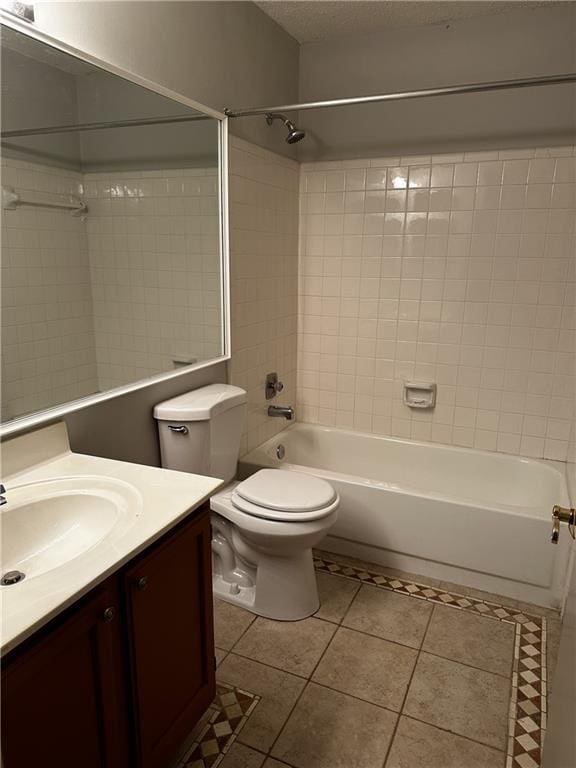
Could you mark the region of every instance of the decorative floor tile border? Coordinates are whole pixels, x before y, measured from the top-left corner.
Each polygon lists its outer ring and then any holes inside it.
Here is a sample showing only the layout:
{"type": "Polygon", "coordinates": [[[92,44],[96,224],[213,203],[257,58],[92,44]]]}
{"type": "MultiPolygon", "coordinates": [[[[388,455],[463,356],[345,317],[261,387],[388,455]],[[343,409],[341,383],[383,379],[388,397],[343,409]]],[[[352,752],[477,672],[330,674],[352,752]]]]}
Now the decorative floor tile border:
{"type": "Polygon", "coordinates": [[[515,624],[515,644],[509,717],[506,768],[540,768],[542,747],[546,728],[547,702],[546,618],[528,614],[494,602],[487,601],[404,579],[375,572],[322,557],[315,557],[314,564],[317,571],[346,578],[404,595],[476,614],[488,619],[515,624]]]}
{"type": "Polygon", "coordinates": [[[217,683],[216,697],[213,706],[215,711],[180,764],[181,768],[217,768],[224,758],[259,701],[260,697],[254,694],[223,683],[217,683]]]}

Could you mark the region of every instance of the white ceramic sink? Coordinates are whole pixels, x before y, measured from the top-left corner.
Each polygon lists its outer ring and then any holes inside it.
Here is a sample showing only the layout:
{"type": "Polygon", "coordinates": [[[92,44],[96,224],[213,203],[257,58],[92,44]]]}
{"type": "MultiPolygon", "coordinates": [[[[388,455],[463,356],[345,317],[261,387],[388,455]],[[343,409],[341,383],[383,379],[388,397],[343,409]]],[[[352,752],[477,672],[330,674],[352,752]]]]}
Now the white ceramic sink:
{"type": "Polygon", "coordinates": [[[142,511],[142,496],[132,485],[118,479],[94,476],[74,476],[53,479],[8,487],[6,492],[7,504],[0,508],[0,521],[2,540],[2,574],[15,570],[24,572],[26,580],[62,566],[99,546],[111,546],[130,529],[142,511]]]}

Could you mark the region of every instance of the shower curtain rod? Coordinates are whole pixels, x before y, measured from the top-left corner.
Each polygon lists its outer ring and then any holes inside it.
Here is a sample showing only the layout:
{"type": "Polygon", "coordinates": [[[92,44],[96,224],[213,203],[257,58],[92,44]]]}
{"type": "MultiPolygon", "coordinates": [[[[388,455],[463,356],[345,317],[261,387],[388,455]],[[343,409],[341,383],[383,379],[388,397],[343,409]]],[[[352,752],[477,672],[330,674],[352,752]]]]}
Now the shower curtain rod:
{"type": "MultiPolygon", "coordinates": [[[[409,91],[299,103],[267,107],[258,107],[243,109],[225,109],[224,113],[227,117],[234,118],[298,111],[392,101],[493,91],[519,88],[576,83],[576,72],[541,77],[449,86],[409,91]]],[[[0,138],[5,139],[41,135],[130,127],[160,125],[214,119],[207,115],[184,115],[161,118],[144,118],[130,120],[51,126],[4,131],[0,133],[0,138]]]]}
{"type": "Polygon", "coordinates": [[[54,134],[69,132],[75,132],[116,128],[144,126],[178,123],[201,120],[215,119],[207,115],[181,115],[172,117],[158,118],[144,118],[129,120],[92,123],[42,127],[29,129],[3,131],[0,135],[0,138],[4,139],[39,135],[54,134]]]}
{"type": "Polygon", "coordinates": [[[225,109],[224,113],[231,118],[265,115],[269,113],[280,113],[381,102],[473,93],[549,85],[563,84],[576,82],[576,73],[561,74],[529,78],[479,83],[456,85],[410,91],[396,92],[365,96],[343,98],[266,107],[258,107],[243,109],[225,109]]]}

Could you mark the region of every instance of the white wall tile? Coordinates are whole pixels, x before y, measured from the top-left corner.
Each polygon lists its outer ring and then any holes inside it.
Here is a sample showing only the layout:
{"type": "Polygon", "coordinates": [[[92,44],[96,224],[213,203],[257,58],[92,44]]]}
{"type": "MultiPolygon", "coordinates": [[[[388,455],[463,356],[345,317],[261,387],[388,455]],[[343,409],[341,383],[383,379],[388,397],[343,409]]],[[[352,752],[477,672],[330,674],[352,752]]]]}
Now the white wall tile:
{"type": "Polygon", "coordinates": [[[217,179],[215,168],[173,169],[152,172],[76,173],[38,164],[3,159],[3,184],[13,186],[25,197],[27,193],[54,201],[54,195],[79,195],[89,204],[86,220],[58,211],[27,208],[3,212],[3,339],[7,344],[3,358],[3,419],[7,419],[175,368],[174,358],[203,359],[220,354],[220,299],[217,179]]]}
{"type": "MultiPolygon", "coordinates": [[[[23,207],[2,212],[2,420],[7,420],[98,391],[87,241],[84,222],[65,211],[23,207]]],[[[62,201],[62,196],[82,194],[82,178],[79,173],[22,161],[2,158],[2,184],[14,187],[24,200],[30,197],[51,202],[62,201]]]]}
{"type": "MultiPolygon", "coordinates": [[[[314,199],[315,215],[309,214],[309,193],[302,187],[300,232],[315,232],[314,240],[304,235],[300,241],[299,349],[311,351],[299,356],[299,418],[381,433],[560,460],[568,456],[575,384],[574,353],[576,339],[574,313],[576,247],[574,229],[574,153],[572,147],[552,151],[532,149],[419,158],[417,162],[395,158],[368,159],[345,171],[349,216],[327,209],[327,200],[314,199]],[[407,377],[438,381],[438,405],[432,413],[413,412],[402,403],[402,383],[407,377]],[[313,341],[320,334],[331,342],[320,357],[313,341]],[[326,232],[338,232],[337,221],[342,222],[342,234],[332,236],[329,259],[326,254],[326,232]]],[[[321,163],[323,177],[339,178],[341,164],[321,163]]],[[[313,176],[320,168],[308,162],[305,173],[313,176]]]]}
{"type": "Polygon", "coordinates": [[[204,360],[221,354],[221,328],[218,201],[216,167],[185,169],[168,169],[151,172],[113,172],[84,175],[85,197],[89,207],[89,215],[86,221],[94,313],[95,346],[100,389],[106,389],[174,369],[176,360],[204,360]]]}
{"type": "MultiPolygon", "coordinates": [[[[232,136],[230,141],[232,354],[229,380],[248,391],[248,415],[241,449],[244,453],[288,426],[284,419],[267,417],[267,408],[270,403],[295,405],[296,387],[298,276],[298,212],[299,164],[232,136]],[[266,373],[276,371],[284,384],[284,391],[272,401],[265,401],[264,388],[266,373]]],[[[328,316],[330,298],[335,292],[339,299],[341,288],[339,273],[331,268],[340,264],[340,256],[331,256],[324,219],[341,219],[344,188],[356,191],[364,190],[366,169],[343,171],[330,165],[327,173],[319,166],[309,170],[302,168],[301,185],[309,225],[302,236],[311,255],[317,253],[317,262],[312,259],[308,265],[309,288],[303,292],[303,301],[309,300],[310,318],[323,311],[317,300],[321,294],[327,303],[323,310],[328,316]]],[[[300,384],[302,401],[299,418],[307,411],[312,420],[318,419],[318,354],[310,354],[306,359],[305,374],[300,384]]],[[[315,348],[314,335],[310,327],[309,349],[315,348]]],[[[335,239],[341,242],[341,229],[335,239]]]]}

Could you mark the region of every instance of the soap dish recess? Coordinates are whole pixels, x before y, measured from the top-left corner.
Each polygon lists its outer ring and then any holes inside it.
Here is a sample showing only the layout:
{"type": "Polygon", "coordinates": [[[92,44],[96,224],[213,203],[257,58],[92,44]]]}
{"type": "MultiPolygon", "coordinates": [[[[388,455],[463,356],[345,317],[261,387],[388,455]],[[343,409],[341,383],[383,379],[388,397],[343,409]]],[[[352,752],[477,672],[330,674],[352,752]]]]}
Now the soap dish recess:
{"type": "Polygon", "coordinates": [[[422,382],[406,382],[404,385],[403,400],[406,405],[411,408],[426,409],[430,409],[434,408],[436,401],[437,386],[436,383],[422,382]]]}

